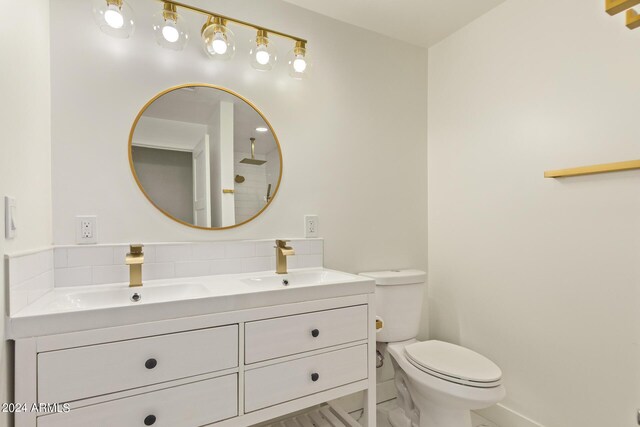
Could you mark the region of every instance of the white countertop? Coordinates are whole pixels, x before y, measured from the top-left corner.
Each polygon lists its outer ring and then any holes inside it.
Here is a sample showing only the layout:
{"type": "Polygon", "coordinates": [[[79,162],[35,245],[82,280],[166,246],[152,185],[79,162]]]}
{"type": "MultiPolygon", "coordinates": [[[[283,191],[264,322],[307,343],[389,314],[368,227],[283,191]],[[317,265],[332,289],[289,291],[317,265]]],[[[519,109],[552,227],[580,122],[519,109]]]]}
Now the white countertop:
{"type": "Polygon", "coordinates": [[[7,338],[12,339],[48,335],[119,326],[261,307],[331,298],[375,292],[375,282],[369,278],[321,268],[309,269],[292,269],[288,275],[277,275],[272,272],[264,272],[146,281],[142,288],[129,288],[127,283],[55,288],[11,317],[6,318],[7,338]],[[197,296],[178,297],[168,301],[155,302],[145,298],[145,289],[161,288],[168,285],[175,289],[180,285],[195,285],[199,292],[197,296]],[[127,296],[137,291],[143,298],[138,302],[132,302],[127,298],[105,298],[104,304],[99,300],[100,291],[106,294],[123,293],[127,296]],[[92,295],[92,302],[90,306],[80,302],[82,295],[92,295]],[[289,280],[289,286],[282,285],[283,279],[289,280]]]}

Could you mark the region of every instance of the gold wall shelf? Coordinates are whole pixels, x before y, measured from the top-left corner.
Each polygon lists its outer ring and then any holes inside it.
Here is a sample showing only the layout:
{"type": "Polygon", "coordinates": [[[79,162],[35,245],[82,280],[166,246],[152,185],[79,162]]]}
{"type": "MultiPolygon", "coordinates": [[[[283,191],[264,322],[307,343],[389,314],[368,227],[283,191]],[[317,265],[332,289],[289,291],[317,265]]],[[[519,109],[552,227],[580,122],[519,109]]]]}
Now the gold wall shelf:
{"type": "Polygon", "coordinates": [[[613,16],[625,11],[626,11],[626,26],[632,30],[640,27],[640,14],[632,8],[640,4],[640,0],[605,0],[605,9],[608,14],[613,16]]]}
{"type": "Polygon", "coordinates": [[[631,160],[633,161],[628,161],[612,163],[593,165],[559,170],[545,171],[544,176],[546,178],[559,178],[577,176],[613,172],[640,169],[640,160],[631,160]]]}
{"type": "Polygon", "coordinates": [[[638,14],[635,10],[631,9],[627,11],[626,16],[626,26],[630,29],[635,29],[639,27],[640,27],[640,14],[638,14]]]}
{"type": "Polygon", "coordinates": [[[606,12],[612,16],[622,12],[640,4],[640,0],[605,0],[605,6],[606,12]]]}

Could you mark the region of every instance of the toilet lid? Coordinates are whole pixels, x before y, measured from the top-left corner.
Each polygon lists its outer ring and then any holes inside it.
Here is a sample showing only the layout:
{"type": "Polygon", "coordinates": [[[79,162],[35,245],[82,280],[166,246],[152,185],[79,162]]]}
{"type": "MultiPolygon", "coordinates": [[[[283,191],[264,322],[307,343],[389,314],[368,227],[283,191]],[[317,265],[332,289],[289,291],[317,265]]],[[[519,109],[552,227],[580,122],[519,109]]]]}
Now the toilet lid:
{"type": "Polygon", "coordinates": [[[475,383],[479,385],[499,382],[503,374],[498,366],[487,358],[469,349],[457,345],[435,340],[410,344],[405,347],[405,353],[411,362],[429,371],[449,377],[453,380],[458,379],[469,385],[475,383]]]}

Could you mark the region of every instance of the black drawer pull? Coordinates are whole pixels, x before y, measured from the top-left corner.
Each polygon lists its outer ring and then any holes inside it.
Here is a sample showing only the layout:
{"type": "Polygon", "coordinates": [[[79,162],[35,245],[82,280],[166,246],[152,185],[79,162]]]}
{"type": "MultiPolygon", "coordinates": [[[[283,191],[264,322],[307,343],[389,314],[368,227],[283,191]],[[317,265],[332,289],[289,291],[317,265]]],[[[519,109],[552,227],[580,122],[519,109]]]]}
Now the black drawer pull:
{"type": "Polygon", "coordinates": [[[314,382],[318,381],[319,377],[319,374],[317,373],[312,373],[311,376],[311,380],[314,382]]]}
{"type": "MultiPolygon", "coordinates": [[[[153,358],[149,359],[145,362],[145,367],[148,369],[154,369],[157,365],[157,360],[153,358]]],[[[155,418],[154,416],[154,420],[155,422],[155,418]]],[[[146,425],[150,425],[152,424],[148,424],[146,425]]]]}
{"type": "Polygon", "coordinates": [[[156,416],[154,415],[148,415],[144,420],[144,424],[147,426],[151,426],[151,425],[155,424],[156,420],[156,416]]]}
{"type": "Polygon", "coordinates": [[[319,332],[320,333],[318,329],[313,329],[311,332],[311,334],[314,338],[319,336],[319,332]]]}

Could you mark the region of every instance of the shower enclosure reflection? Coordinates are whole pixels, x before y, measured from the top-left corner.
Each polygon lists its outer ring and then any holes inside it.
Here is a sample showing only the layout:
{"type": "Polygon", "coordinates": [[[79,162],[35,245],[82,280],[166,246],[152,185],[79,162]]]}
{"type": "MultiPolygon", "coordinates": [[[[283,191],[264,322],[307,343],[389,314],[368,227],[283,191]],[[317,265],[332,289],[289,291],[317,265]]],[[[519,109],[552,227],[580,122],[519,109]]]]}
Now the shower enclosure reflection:
{"type": "Polygon", "coordinates": [[[184,224],[202,228],[225,228],[239,225],[252,219],[264,210],[277,190],[281,175],[281,153],[277,138],[263,115],[245,99],[224,89],[206,85],[174,88],[155,97],[139,114],[132,129],[129,145],[132,171],[140,187],[149,200],[165,214],[184,224]]]}

